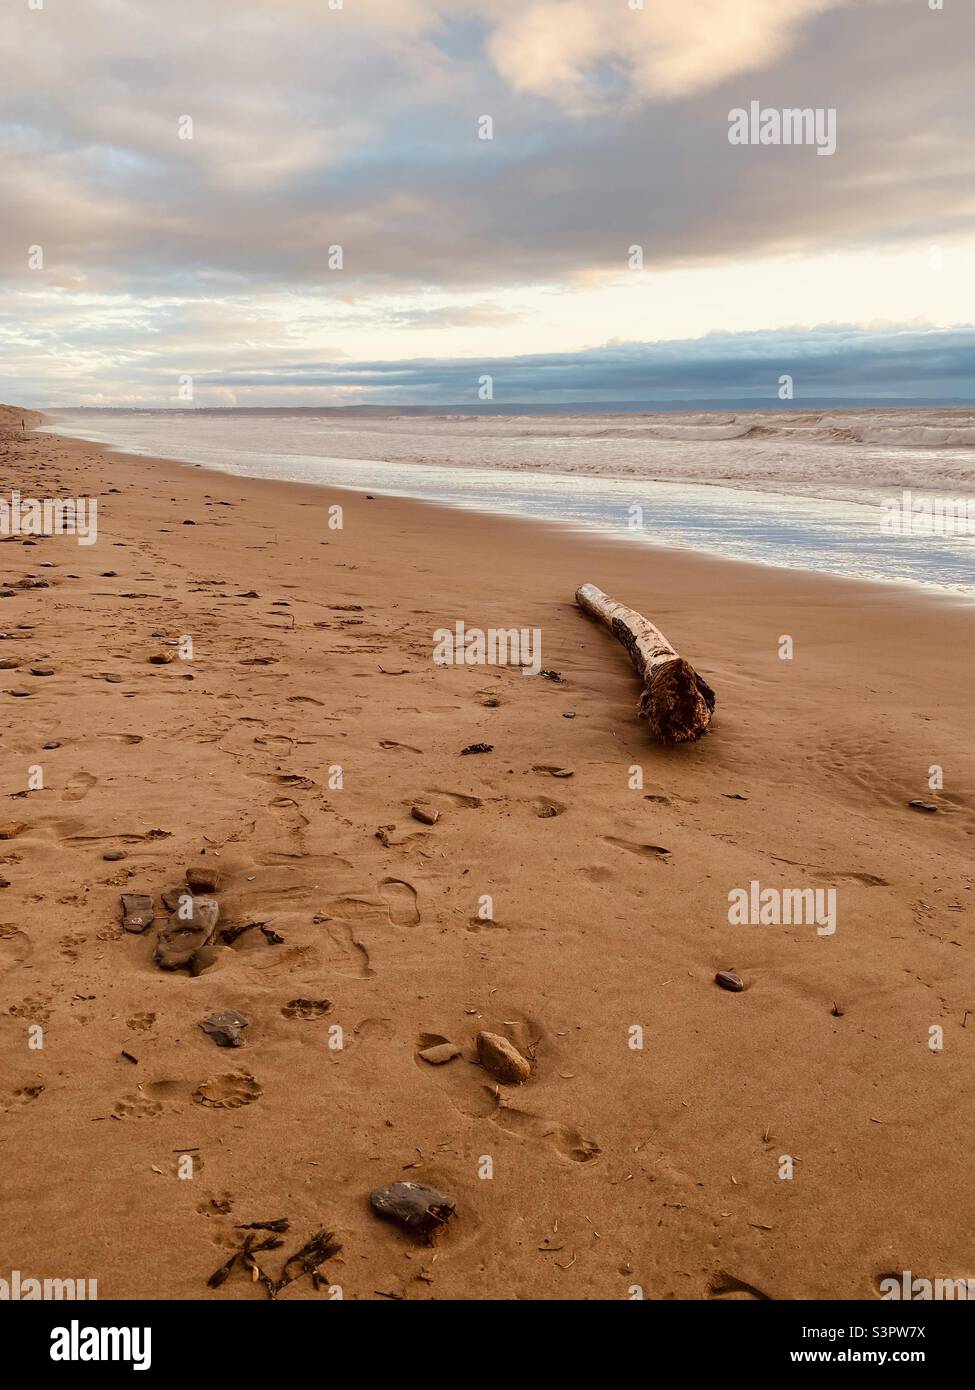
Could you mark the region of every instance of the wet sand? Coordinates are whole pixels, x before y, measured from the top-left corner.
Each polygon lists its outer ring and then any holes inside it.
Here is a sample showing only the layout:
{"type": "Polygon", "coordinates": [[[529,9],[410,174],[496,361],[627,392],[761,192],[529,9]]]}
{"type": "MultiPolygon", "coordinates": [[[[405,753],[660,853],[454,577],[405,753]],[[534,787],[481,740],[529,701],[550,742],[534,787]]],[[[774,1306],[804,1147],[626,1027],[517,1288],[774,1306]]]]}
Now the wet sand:
{"type": "MultiPolygon", "coordinates": [[[[0,543],[0,661],[0,787],[3,824],[25,826],[0,849],[0,1113],[5,1163],[0,1276],[97,1278],[100,1298],[267,1298],[240,1268],[214,1291],[205,1280],[242,1242],[241,1224],[287,1218],[283,1247],[260,1257],[276,1279],[287,1256],[324,1228],[343,1244],[324,1272],[348,1299],[602,1298],[874,1298],[884,1276],[973,1277],[969,1166],[975,1021],[972,888],[971,605],[908,591],[617,544],[539,525],[318,488],[234,478],[22,430],[0,418],[3,496],[99,496],[97,545],[64,538],[0,543]],[[714,687],[719,702],[710,735],[679,751],[655,747],[634,715],[638,686],[622,648],[573,606],[573,590],[589,580],[653,618],[714,687]],[[222,870],[220,928],[245,927],[198,978],[154,963],[163,902],[191,866],[222,870]],[[542,662],[561,682],[493,666],[435,666],[433,631],[456,624],[542,629],[542,662]],[[729,924],[728,893],[753,881],[776,889],[836,888],[837,927],[729,924]],[[434,1244],[422,1245],[369,1211],[370,1190],[398,1179],[432,1183],[457,1205],[434,1244]],[[507,1036],[533,1064],[524,1086],[500,1086],[470,1059],[479,1028],[507,1036]],[[231,1008],[248,1018],[245,1047],[221,1050],[197,1025],[208,1013],[231,1008]],[[121,929],[120,894],[152,894],[157,920],[143,935],[121,929]],[[416,1057],[434,1036],[463,1050],[440,1067],[416,1057]],[[193,659],[153,664],[190,635],[193,659]],[[715,971],[737,970],[744,992],[718,989],[715,971]],[[416,802],[440,811],[432,827],[410,816],[416,802]],[[194,1096],[209,1081],[208,1094],[246,1103],[223,1108],[194,1096]],[[931,765],[944,768],[944,791],[928,789],[931,765]],[[331,505],[344,507],[343,529],[328,529],[331,505]]],[[[305,1275],[279,1296],[326,1299],[305,1275]]]]}

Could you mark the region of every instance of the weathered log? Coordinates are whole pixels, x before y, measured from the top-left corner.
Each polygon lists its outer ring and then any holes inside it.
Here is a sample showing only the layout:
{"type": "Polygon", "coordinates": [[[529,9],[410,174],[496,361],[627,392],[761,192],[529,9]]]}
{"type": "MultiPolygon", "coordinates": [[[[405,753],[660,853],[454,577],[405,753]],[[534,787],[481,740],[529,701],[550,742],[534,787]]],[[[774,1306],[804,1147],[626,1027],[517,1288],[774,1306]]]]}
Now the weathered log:
{"type": "Polygon", "coordinates": [[[654,736],[669,745],[694,741],[706,732],[715,706],[715,695],[710,686],[676,651],[656,626],[636,611],[611,599],[594,585],[584,584],[576,591],[576,601],[583,610],[603,623],[625,647],[644,685],[638,707],[639,716],[646,719],[654,736]]]}

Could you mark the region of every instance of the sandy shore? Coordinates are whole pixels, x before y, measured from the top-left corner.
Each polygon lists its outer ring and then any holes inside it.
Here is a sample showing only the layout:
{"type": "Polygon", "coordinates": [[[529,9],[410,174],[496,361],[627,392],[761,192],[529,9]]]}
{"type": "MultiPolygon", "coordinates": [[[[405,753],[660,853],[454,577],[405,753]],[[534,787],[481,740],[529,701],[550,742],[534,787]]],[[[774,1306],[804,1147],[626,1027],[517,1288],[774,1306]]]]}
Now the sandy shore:
{"type": "MultiPolygon", "coordinates": [[[[971,606],[910,593],[580,537],[526,523],[108,455],[93,446],[23,431],[0,420],[4,496],[99,496],[97,545],[61,538],[0,544],[0,703],[4,824],[26,826],[0,849],[0,1113],[5,1164],[0,1276],[97,1278],[100,1298],[266,1298],[240,1269],[213,1292],[205,1280],[242,1242],[241,1224],[288,1219],[283,1247],[262,1257],[271,1276],[319,1229],[333,1230],[344,1248],[324,1268],[346,1298],[600,1298],[817,1297],[874,1298],[884,1276],[974,1277],[969,1146],[975,1037],[972,867],[971,606]],[[719,708],[709,737],[677,752],[654,747],[633,715],[637,686],[622,649],[573,607],[573,589],[588,579],[652,616],[716,688],[719,708]],[[247,926],[199,977],[160,970],[152,957],[168,891],[190,866],[222,869],[221,927],[247,926]],[[432,632],[455,625],[541,628],[543,663],[562,683],[495,666],[436,667],[432,632]],[[837,927],[729,925],[728,892],[755,880],[772,888],[836,888],[837,927]],[[420,1245],[369,1211],[368,1192],[399,1178],[434,1184],[456,1203],[456,1215],[432,1246],[420,1245]],[[534,1060],[527,1084],[500,1088],[469,1058],[479,1028],[506,1035],[534,1060]],[[197,1023],[230,1008],[248,1018],[244,1048],[220,1050],[197,1023]],[[152,894],[158,919],[142,936],[121,930],[120,893],[152,894]],[[416,1057],[433,1034],[464,1049],[440,1067],[416,1057]],[[193,1097],[205,1082],[250,1103],[219,1109],[193,1097]],[[153,665],[183,634],[193,637],[193,659],[153,665]],[[329,1001],[320,1018],[294,1018],[293,1000],[329,1001]],[[719,969],[739,972],[744,993],[717,988],[719,969]],[[441,812],[433,827],[410,817],[417,801],[441,812]],[[930,765],[944,767],[945,791],[928,790],[930,765]],[[344,529],[327,528],[331,504],[344,507],[344,529]],[[909,809],[912,797],[936,802],[936,815],[909,809]],[[794,638],[794,659],[778,658],[781,635],[794,638]]],[[[281,1298],[328,1297],[301,1277],[281,1298]]]]}

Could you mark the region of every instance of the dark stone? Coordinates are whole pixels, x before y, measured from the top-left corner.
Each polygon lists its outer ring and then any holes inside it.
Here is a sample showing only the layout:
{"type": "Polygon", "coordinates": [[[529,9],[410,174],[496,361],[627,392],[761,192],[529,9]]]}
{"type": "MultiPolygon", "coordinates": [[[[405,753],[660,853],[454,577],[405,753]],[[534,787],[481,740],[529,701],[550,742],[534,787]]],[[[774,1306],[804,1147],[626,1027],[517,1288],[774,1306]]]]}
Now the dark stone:
{"type": "Polygon", "coordinates": [[[414,1182],[398,1181],[372,1191],[369,1200],[373,1211],[382,1218],[393,1221],[412,1233],[428,1237],[445,1224],[455,1211],[454,1204],[446,1196],[435,1189],[414,1182]]]}
{"type": "Polygon", "coordinates": [[[199,1023],[199,1027],[220,1047],[239,1047],[244,1044],[243,1031],[248,1025],[244,1016],[232,1010],[210,1014],[199,1023]]]}
{"type": "Polygon", "coordinates": [[[715,976],[715,982],[723,989],[733,992],[740,992],[744,990],[745,986],[739,975],[733,971],[718,971],[715,976]]]}

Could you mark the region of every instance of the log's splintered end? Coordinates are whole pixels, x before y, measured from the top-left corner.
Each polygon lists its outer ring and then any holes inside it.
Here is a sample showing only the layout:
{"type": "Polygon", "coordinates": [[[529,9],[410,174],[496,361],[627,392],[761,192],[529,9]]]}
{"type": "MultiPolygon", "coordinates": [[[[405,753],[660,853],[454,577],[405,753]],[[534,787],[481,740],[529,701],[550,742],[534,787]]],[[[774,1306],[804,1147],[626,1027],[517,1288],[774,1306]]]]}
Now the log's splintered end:
{"type": "Polygon", "coordinates": [[[658,668],[651,677],[640,698],[639,715],[647,720],[652,734],[665,743],[675,745],[696,740],[706,732],[715,704],[715,696],[710,687],[684,659],[678,658],[658,668]]]}

